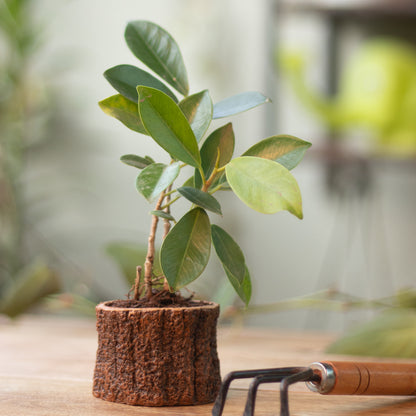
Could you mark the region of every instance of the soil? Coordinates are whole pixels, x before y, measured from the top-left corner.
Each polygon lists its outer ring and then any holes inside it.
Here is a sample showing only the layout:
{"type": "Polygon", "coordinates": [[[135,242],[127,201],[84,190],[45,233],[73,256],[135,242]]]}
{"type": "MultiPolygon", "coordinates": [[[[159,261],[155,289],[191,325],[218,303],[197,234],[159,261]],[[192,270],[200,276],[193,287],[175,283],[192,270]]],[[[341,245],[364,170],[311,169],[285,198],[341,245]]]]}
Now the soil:
{"type": "Polygon", "coordinates": [[[198,307],[205,304],[209,304],[208,302],[200,301],[196,301],[192,299],[192,296],[188,297],[184,297],[179,293],[172,293],[166,290],[160,291],[154,291],[152,298],[149,299],[145,297],[137,300],[133,299],[115,300],[107,303],[107,305],[112,307],[129,308],[161,308],[168,307],[173,308],[194,307],[198,307]]]}

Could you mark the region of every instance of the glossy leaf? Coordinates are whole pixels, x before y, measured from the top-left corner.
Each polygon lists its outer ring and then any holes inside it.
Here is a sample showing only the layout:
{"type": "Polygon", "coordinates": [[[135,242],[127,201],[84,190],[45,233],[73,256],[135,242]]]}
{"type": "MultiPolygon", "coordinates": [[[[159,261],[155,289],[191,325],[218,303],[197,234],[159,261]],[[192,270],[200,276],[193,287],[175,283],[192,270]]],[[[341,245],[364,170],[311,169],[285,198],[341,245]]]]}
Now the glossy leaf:
{"type": "Polygon", "coordinates": [[[198,142],[202,139],[210,124],[212,119],[213,109],[211,98],[208,91],[206,90],[201,92],[187,97],[179,103],[179,106],[189,122],[198,142]]]}
{"type": "Polygon", "coordinates": [[[351,331],[339,339],[328,348],[329,353],[357,355],[362,356],[370,355],[376,357],[416,358],[416,311],[413,309],[392,308],[384,312],[371,321],[361,325],[351,331]]]}
{"type": "Polygon", "coordinates": [[[246,272],[243,280],[241,283],[237,280],[235,276],[226,270],[225,271],[228,278],[231,284],[236,292],[240,298],[245,304],[247,306],[251,298],[252,291],[252,287],[250,274],[248,269],[246,266],[246,272]]]}
{"type": "Polygon", "coordinates": [[[211,211],[222,216],[221,207],[219,203],[216,198],[209,194],[193,187],[186,186],[176,189],[179,193],[191,202],[207,210],[211,211]]]}
{"type": "Polygon", "coordinates": [[[180,166],[178,162],[168,165],[166,165],[159,163],[152,164],[143,169],[137,178],[136,183],[136,189],[150,202],[154,201],[160,194],[164,190],[175,180],[178,175],[180,170],[180,166]]]}
{"type": "Polygon", "coordinates": [[[258,92],[244,92],[225,99],[219,102],[214,105],[213,119],[223,118],[243,112],[263,104],[271,101],[269,98],[258,92]]]}
{"type": "Polygon", "coordinates": [[[129,22],[125,31],[125,39],[128,46],[136,57],[168,83],[183,95],[187,95],[189,88],[186,70],[180,50],[176,42],[168,32],[159,26],[151,22],[138,20],[129,22]]]}
{"type": "Polygon", "coordinates": [[[152,161],[145,157],[145,158],[141,157],[137,155],[129,154],[121,156],[120,160],[127,165],[135,167],[139,169],[143,169],[149,165],[153,163],[152,161]]]}
{"type": "Polygon", "coordinates": [[[176,222],[175,218],[170,214],[164,211],[160,210],[154,210],[150,212],[151,214],[170,221],[176,222]]]}
{"type": "MultiPolygon", "coordinates": [[[[210,176],[214,169],[219,151],[219,160],[218,167],[223,167],[230,161],[233,155],[235,140],[233,128],[231,122],[225,125],[212,132],[203,144],[200,151],[202,168],[207,179],[210,176]]],[[[202,181],[199,172],[195,172],[195,183],[197,187],[201,187],[202,181]]],[[[219,180],[223,175],[221,172],[211,186],[213,187],[218,184],[219,180]]]]}
{"type": "Polygon", "coordinates": [[[269,214],[275,213],[282,210],[287,210],[299,218],[303,218],[301,196],[299,188],[295,179],[287,169],[278,163],[271,160],[248,156],[245,156],[234,159],[226,165],[226,172],[227,180],[234,193],[247,205],[251,208],[262,213],[269,214]]]}
{"type": "Polygon", "coordinates": [[[212,241],[216,252],[226,272],[232,274],[240,285],[242,284],[246,272],[246,268],[244,255],[240,248],[233,238],[224,230],[220,227],[216,225],[211,226],[212,241]]]}
{"type": "Polygon", "coordinates": [[[207,214],[202,208],[195,208],[184,215],[170,231],[164,240],[161,249],[160,256],[160,260],[163,271],[172,291],[174,291],[190,283],[198,277],[204,270],[208,262],[210,254],[211,240],[210,222],[207,214]]]}
{"type": "Polygon", "coordinates": [[[255,144],[244,153],[243,156],[255,156],[268,159],[273,160],[281,164],[290,170],[297,166],[302,159],[306,151],[311,145],[311,143],[304,141],[293,136],[285,135],[277,135],[265,139],[255,144]]]}
{"type": "Polygon", "coordinates": [[[113,67],[104,72],[104,76],[107,80],[121,95],[137,104],[138,99],[137,86],[141,85],[154,88],[162,91],[169,96],[176,102],[178,102],[177,98],[167,86],[152,75],[145,71],[134,66],[125,64],[113,67]]]}
{"type": "Polygon", "coordinates": [[[143,134],[148,134],[142,123],[138,110],[138,105],[127,99],[120,94],[118,94],[107,98],[99,102],[99,106],[106,114],[111,116],[117,119],[130,129],[143,134]]]}
{"type": "Polygon", "coordinates": [[[177,104],[169,97],[161,91],[151,88],[140,86],[137,88],[139,96],[139,111],[143,124],[148,132],[156,142],[174,158],[182,161],[194,167],[199,167],[201,162],[197,141],[189,123],[177,104]]]}

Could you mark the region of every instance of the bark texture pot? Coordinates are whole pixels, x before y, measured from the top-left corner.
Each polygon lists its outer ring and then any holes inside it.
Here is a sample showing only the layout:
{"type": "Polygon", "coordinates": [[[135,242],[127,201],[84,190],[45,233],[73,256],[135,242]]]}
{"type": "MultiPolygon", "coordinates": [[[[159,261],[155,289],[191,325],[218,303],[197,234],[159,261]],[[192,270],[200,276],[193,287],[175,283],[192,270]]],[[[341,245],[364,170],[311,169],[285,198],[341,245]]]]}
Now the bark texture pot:
{"type": "Polygon", "coordinates": [[[97,318],[98,346],[94,375],[93,390],[94,396],[105,400],[133,405],[156,406],[195,405],[213,402],[218,392],[221,380],[220,375],[216,341],[216,326],[219,313],[219,306],[213,303],[203,302],[195,302],[189,307],[136,308],[115,306],[115,301],[100,303],[96,308],[97,318]]]}

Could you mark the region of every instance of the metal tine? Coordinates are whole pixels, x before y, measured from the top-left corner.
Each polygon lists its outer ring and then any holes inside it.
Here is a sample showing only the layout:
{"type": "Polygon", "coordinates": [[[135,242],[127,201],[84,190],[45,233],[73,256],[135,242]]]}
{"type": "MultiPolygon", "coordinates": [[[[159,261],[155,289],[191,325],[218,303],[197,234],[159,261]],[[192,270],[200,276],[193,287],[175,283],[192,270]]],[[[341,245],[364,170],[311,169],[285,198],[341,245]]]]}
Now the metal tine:
{"type": "Polygon", "coordinates": [[[284,378],[293,373],[299,371],[299,367],[287,367],[285,368],[275,368],[261,369],[241,371],[237,371],[231,372],[225,376],[223,380],[218,394],[212,410],[212,416],[221,416],[224,408],[227,395],[231,382],[237,379],[244,379],[270,375],[275,376],[280,374],[280,379],[284,378]]]}
{"type": "Polygon", "coordinates": [[[244,411],[243,416],[254,416],[255,405],[257,393],[260,384],[278,382],[280,382],[291,375],[295,375],[300,372],[303,372],[308,369],[305,367],[293,367],[285,369],[288,370],[285,374],[281,373],[278,373],[255,377],[250,385],[247,398],[246,405],[244,411]]]}
{"type": "Polygon", "coordinates": [[[306,368],[305,370],[289,376],[283,379],[281,383],[280,390],[280,401],[281,407],[280,412],[280,416],[289,416],[289,407],[288,390],[291,385],[298,382],[305,381],[312,381],[319,382],[320,380],[319,375],[315,374],[312,368],[306,368]]]}

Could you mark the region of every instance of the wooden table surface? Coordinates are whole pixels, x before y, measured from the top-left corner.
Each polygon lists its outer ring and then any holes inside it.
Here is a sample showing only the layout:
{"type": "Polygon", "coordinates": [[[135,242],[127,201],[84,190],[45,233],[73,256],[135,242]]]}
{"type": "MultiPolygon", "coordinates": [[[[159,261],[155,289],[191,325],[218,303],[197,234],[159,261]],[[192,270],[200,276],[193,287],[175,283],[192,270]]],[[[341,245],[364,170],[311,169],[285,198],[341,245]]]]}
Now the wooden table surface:
{"type": "MultiPolygon", "coordinates": [[[[92,396],[92,377],[97,342],[94,321],[87,319],[71,319],[59,317],[27,316],[13,322],[0,318],[0,415],[5,416],[124,416],[137,415],[146,416],[167,415],[174,416],[211,414],[212,405],[190,407],[156,408],[135,407],[102,401],[92,396]]],[[[240,328],[220,328],[218,342],[222,375],[237,369],[307,365],[314,361],[333,358],[342,359],[346,357],[332,357],[324,353],[325,346],[332,340],[332,336],[304,333],[296,333],[240,328]]],[[[416,399],[386,397],[328,396],[310,392],[302,383],[291,387],[290,396],[291,416],[321,415],[367,416],[372,415],[416,415],[416,399]]],[[[278,415],[279,404],[278,385],[270,384],[260,390],[256,408],[256,415],[278,415]]],[[[242,415],[248,384],[248,380],[234,384],[224,412],[225,416],[242,415]]]]}

